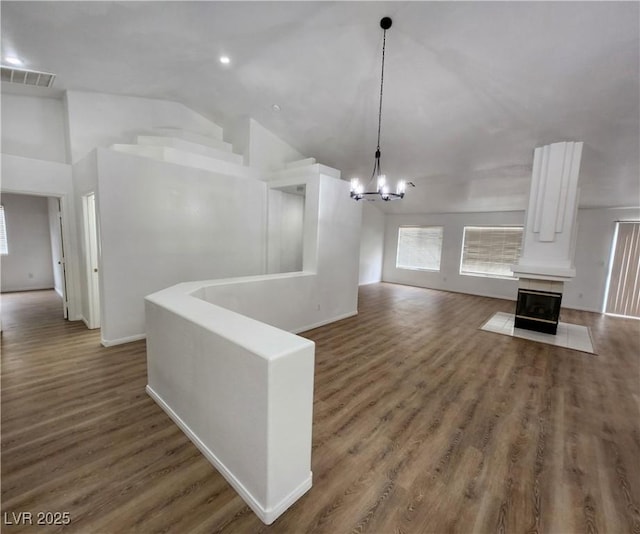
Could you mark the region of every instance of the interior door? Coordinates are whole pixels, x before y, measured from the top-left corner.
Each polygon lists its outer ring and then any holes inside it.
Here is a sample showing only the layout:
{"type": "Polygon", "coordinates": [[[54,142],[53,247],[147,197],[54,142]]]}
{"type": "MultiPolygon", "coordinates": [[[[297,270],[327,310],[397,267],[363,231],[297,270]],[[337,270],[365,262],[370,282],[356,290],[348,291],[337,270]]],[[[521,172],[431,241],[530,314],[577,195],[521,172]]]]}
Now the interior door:
{"type": "Polygon", "coordinates": [[[68,320],[68,307],[66,267],[66,263],[64,241],[63,227],[61,203],[61,199],[57,198],[58,206],[59,237],[59,255],[60,259],[58,262],[60,271],[62,278],[62,289],[63,293],[62,297],[64,318],[68,320]]]}
{"type": "Polygon", "coordinates": [[[98,265],[99,247],[97,221],[96,215],[95,194],[91,193],[84,197],[86,258],[88,290],[89,310],[88,324],[89,328],[100,328],[100,313],[99,264],[98,265]]]}

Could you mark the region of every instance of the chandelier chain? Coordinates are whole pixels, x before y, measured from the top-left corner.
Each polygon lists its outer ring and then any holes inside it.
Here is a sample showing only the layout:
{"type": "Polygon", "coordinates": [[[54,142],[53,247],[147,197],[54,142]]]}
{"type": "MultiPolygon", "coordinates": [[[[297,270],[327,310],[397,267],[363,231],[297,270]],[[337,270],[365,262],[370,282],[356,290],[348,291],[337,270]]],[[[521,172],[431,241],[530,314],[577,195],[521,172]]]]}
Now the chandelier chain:
{"type": "Polygon", "coordinates": [[[378,119],[377,142],[373,171],[369,182],[373,181],[374,177],[381,174],[380,155],[381,120],[383,96],[384,72],[386,41],[386,28],[383,32],[382,60],[381,61],[381,82],[380,87],[379,108],[378,119]]]}
{"type": "Polygon", "coordinates": [[[406,182],[403,179],[398,182],[395,192],[391,191],[389,186],[386,181],[386,177],[382,172],[380,160],[381,160],[381,152],[380,147],[384,81],[385,56],[386,52],[386,30],[392,26],[392,21],[390,17],[385,17],[380,20],[380,26],[383,30],[383,36],[381,60],[381,67],[378,118],[377,141],[373,170],[368,183],[372,183],[376,177],[377,179],[376,189],[369,190],[368,185],[361,185],[358,178],[351,179],[351,187],[350,196],[357,201],[362,199],[373,200],[379,198],[385,201],[404,199],[406,182]]]}
{"type": "Polygon", "coordinates": [[[386,40],[386,28],[383,32],[383,45],[382,50],[381,73],[380,95],[379,104],[379,118],[378,122],[377,143],[377,150],[381,149],[380,148],[381,122],[382,109],[383,95],[384,71],[385,56],[386,40]]]}

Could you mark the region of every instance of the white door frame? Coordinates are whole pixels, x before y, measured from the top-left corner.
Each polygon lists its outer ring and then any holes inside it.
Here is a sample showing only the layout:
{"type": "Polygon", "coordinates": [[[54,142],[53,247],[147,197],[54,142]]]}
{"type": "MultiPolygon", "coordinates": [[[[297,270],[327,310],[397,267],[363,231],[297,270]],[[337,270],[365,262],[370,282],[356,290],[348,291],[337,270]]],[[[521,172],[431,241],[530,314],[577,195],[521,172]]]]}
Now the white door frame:
{"type": "Polygon", "coordinates": [[[87,292],[88,306],[87,311],[89,316],[84,318],[89,329],[93,329],[100,328],[101,324],[100,315],[100,295],[99,272],[99,239],[95,201],[95,192],[91,192],[82,196],[82,212],[84,244],[84,260],[87,284],[87,292]]]}
{"type": "Polygon", "coordinates": [[[64,293],[62,297],[63,313],[64,318],[70,320],[77,320],[76,313],[76,309],[73,301],[76,295],[75,286],[75,272],[74,268],[68,260],[69,254],[67,245],[71,240],[73,230],[67,223],[66,215],[70,210],[72,213],[72,203],[68,195],[53,191],[32,189],[9,188],[1,187],[0,194],[13,194],[49,198],[53,198],[57,200],[60,229],[60,243],[63,261],[62,272],[63,277],[64,293]]]}
{"type": "Polygon", "coordinates": [[[12,193],[52,197],[57,197],[61,199],[62,228],[65,250],[65,266],[67,285],[68,319],[72,321],[82,320],[81,305],[81,271],[79,263],[79,238],[76,198],[73,185],[71,165],[67,164],[21,157],[7,154],[2,154],[1,162],[2,178],[0,185],[0,193],[12,193]]]}

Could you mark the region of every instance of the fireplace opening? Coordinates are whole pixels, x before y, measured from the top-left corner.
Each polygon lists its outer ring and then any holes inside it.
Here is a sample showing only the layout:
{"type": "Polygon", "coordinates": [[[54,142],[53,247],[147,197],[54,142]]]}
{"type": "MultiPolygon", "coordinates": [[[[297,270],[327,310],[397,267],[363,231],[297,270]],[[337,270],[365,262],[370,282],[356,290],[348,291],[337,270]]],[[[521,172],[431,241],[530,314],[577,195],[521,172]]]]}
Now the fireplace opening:
{"type": "Polygon", "coordinates": [[[519,289],[514,326],[517,328],[521,328],[555,335],[557,331],[561,304],[562,293],[524,289],[519,289]]]}

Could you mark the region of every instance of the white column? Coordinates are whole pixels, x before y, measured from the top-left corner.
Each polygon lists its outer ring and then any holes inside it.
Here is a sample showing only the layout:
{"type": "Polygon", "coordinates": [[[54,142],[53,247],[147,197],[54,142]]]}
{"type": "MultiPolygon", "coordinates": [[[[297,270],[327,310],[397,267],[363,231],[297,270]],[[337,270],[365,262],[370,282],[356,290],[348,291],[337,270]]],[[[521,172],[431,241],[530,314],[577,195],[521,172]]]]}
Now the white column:
{"type": "Polygon", "coordinates": [[[526,214],[523,247],[519,263],[511,268],[520,277],[560,280],[567,280],[575,276],[574,260],[577,210],[579,194],[578,181],[583,142],[561,142],[535,148],[529,202],[526,214]]]}

